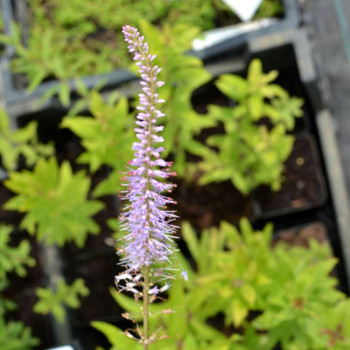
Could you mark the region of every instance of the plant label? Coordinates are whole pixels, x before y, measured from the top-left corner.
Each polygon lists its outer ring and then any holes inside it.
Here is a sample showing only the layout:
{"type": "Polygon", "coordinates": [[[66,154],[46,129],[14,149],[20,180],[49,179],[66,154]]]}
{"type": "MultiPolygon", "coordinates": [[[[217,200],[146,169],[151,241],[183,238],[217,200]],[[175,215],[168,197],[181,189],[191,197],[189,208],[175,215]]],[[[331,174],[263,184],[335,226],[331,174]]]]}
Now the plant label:
{"type": "Polygon", "coordinates": [[[242,21],[247,22],[245,21],[250,21],[258,9],[261,4],[263,0],[222,0],[242,21]]]}

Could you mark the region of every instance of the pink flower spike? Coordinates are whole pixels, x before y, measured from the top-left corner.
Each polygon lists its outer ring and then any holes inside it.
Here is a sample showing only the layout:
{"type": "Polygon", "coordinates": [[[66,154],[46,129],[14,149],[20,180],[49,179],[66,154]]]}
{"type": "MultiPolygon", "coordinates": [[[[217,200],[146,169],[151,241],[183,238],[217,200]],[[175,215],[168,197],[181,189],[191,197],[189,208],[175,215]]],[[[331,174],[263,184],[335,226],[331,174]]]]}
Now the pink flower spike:
{"type": "MultiPolygon", "coordinates": [[[[174,186],[164,180],[173,174],[170,169],[171,164],[160,158],[164,148],[155,146],[164,142],[163,137],[158,134],[164,127],[155,125],[157,120],[166,114],[157,109],[158,105],[166,101],[158,98],[157,89],[165,83],[157,80],[157,75],[161,69],[152,63],[156,56],[150,53],[148,45],[136,29],[130,26],[123,26],[123,33],[126,41],[129,45],[129,51],[134,53],[135,64],[142,69],[140,85],[144,93],[139,94],[140,105],[136,108],[140,111],[137,116],[135,132],[139,141],[134,143],[132,147],[135,151],[135,158],[128,162],[127,171],[124,178],[126,182],[126,190],[121,198],[128,202],[120,219],[120,229],[126,233],[122,240],[123,244],[121,250],[123,256],[120,263],[127,269],[124,273],[116,277],[116,284],[124,280],[124,286],[119,288],[134,292],[135,288],[138,283],[135,279],[145,267],[152,267],[156,273],[155,264],[170,261],[170,257],[173,253],[173,240],[177,227],[171,223],[177,218],[173,210],[165,209],[175,203],[168,195],[162,195],[163,192],[167,192],[174,186]]],[[[150,295],[165,291],[170,285],[166,284],[163,288],[154,287],[150,291],[150,295]]]]}

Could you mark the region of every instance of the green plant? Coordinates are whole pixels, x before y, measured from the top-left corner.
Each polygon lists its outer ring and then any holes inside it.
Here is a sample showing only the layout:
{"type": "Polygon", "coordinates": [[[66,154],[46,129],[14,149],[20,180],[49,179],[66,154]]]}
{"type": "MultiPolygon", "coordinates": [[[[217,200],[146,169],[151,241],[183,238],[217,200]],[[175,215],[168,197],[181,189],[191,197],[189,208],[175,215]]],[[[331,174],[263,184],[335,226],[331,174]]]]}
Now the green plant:
{"type": "Polygon", "coordinates": [[[103,208],[103,203],[87,199],[88,192],[90,187],[90,179],[86,177],[83,171],[73,174],[69,163],[65,162],[59,167],[56,160],[53,157],[48,160],[40,159],[32,172],[26,170],[21,172],[10,172],[8,181],[5,181],[5,186],[18,195],[6,202],[4,208],[8,210],[16,210],[27,214],[21,222],[20,227],[27,229],[30,234],[36,234],[38,240],[51,244],[55,243],[61,246],[66,242],[73,241],[81,248],[86,240],[87,233],[97,234],[99,230],[98,226],[91,217],[103,208]]]}
{"type": "Polygon", "coordinates": [[[224,125],[225,133],[211,136],[206,141],[213,149],[204,148],[202,156],[203,160],[199,167],[205,172],[200,181],[201,185],[213,182],[218,182],[230,179],[236,188],[244,194],[247,194],[256,187],[262,184],[270,185],[273,190],[280,190],[283,179],[283,164],[290,154],[294,143],[294,137],[287,132],[294,129],[295,118],[302,116],[301,106],[303,102],[300,98],[292,97],[279,85],[270,83],[279,75],[275,70],[265,74],[263,73],[261,61],[254,59],[249,66],[247,79],[234,75],[221,75],[215,84],[221,92],[238,104],[234,107],[209,106],[209,115],[224,125]]]}
{"type": "MultiPolygon", "coordinates": [[[[305,248],[298,247],[288,250],[285,246],[280,244],[275,248],[274,253],[276,264],[271,265],[269,271],[270,278],[269,293],[265,298],[264,313],[255,319],[253,323],[256,330],[269,330],[269,340],[267,348],[272,348],[275,344],[280,343],[283,349],[321,349],[320,337],[326,346],[324,333],[317,318],[321,317],[325,322],[327,318],[325,311],[333,307],[338,308],[339,303],[344,299],[344,295],[335,289],[338,280],[329,276],[337,262],[335,258],[330,258],[329,246],[321,245],[311,240],[310,254],[305,254],[305,248]]],[[[338,313],[337,318],[340,323],[342,313],[338,313]]],[[[349,344],[350,340],[345,341],[349,344]]]]}
{"type": "MultiPolygon", "coordinates": [[[[272,226],[268,225],[261,231],[254,231],[246,219],[240,222],[240,232],[233,226],[223,222],[218,228],[203,231],[199,237],[188,224],[184,224],[182,231],[193,261],[190,265],[185,257],[179,254],[179,276],[174,280],[165,302],[151,304],[150,310],[153,315],[154,329],[158,329],[157,336],[164,339],[154,344],[154,349],[171,350],[207,349],[240,350],[272,350],[278,345],[283,350],[345,350],[349,347],[350,308],[349,299],[343,294],[335,289],[336,279],[329,275],[337,260],[332,258],[329,246],[311,240],[309,249],[302,247],[290,247],[283,243],[279,243],[272,248],[272,226]],[[179,277],[182,267],[188,274],[188,282],[179,277]]],[[[127,349],[129,339],[123,335],[117,327],[101,322],[94,322],[93,326],[103,332],[111,342],[113,350],[122,350],[127,349]]],[[[125,317],[132,315],[137,322],[140,309],[133,299],[112,291],[114,298],[126,311],[125,317]]]]}
{"type": "Polygon", "coordinates": [[[37,124],[34,120],[22,128],[17,130],[11,130],[10,125],[9,117],[3,109],[0,109],[0,153],[2,166],[9,171],[14,170],[18,167],[19,157],[23,156],[28,167],[33,166],[38,159],[38,158],[48,156],[53,154],[53,148],[50,144],[44,145],[39,143],[37,137],[37,124]]]}
{"type": "Polygon", "coordinates": [[[283,5],[281,0],[264,0],[260,6],[257,12],[254,17],[256,19],[260,18],[273,17],[279,16],[283,14],[283,5]]]}
{"type": "Polygon", "coordinates": [[[0,341],[3,350],[32,350],[33,347],[39,344],[39,340],[32,336],[30,328],[26,327],[22,322],[18,322],[12,321],[6,323],[4,319],[0,318],[0,341]]]}
{"type": "Polygon", "coordinates": [[[37,313],[45,314],[52,313],[57,320],[62,323],[64,321],[66,313],[65,310],[64,305],[73,309],[79,308],[81,304],[79,300],[79,296],[83,297],[88,295],[89,291],[85,284],[83,279],[76,279],[71,285],[67,285],[63,280],[58,280],[56,288],[56,292],[46,288],[39,288],[35,291],[39,299],[39,300],[34,306],[33,310],[37,313]]]}
{"type": "Polygon", "coordinates": [[[125,50],[120,50],[120,45],[123,41],[121,33],[122,26],[126,23],[137,26],[142,18],[152,23],[173,25],[177,24],[198,25],[202,30],[214,28],[214,20],[217,10],[212,0],[196,1],[195,3],[161,0],[150,1],[146,0],[131,1],[123,0],[105,0],[103,6],[92,0],[48,0],[44,3],[40,0],[30,0],[30,32],[23,44],[22,31],[18,24],[13,24],[11,36],[0,35],[1,42],[13,45],[17,54],[12,63],[12,68],[16,72],[25,74],[28,79],[30,92],[43,81],[51,78],[61,80],[61,84],[52,87],[45,97],[52,96],[57,93],[62,103],[67,106],[70,100],[68,79],[86,75],[106,73],[116,68],[126,67],[128,62],[125,50]],[[197,11],[191,11],[194,5],[197,11]]]}
{"type": "Polygon", "coordinates": [[[12,231],[12,228],[8,226],[0,225],[0,278],[5,278],[6,274],[13,271],[18,275],[22,277],[26,274],[25,265],[30,266],[35,266],[35,261],[30,255],[30,243],[26,240],[22,240],[17,247],[13,247],[9,245],[10,241],[10,235],[12,231]]]}
{"type": "MultiPolygon", "coordinates": [[[[7,273],[13,272],[23,277],[26,273],[24,265],[32,266],[35,264],[35,260],[29,256],[29,245],[27,241],[22,241],[18,247],[13,247],[8,244],[12,229],[10,227],[1,225],[0,230],[0,293],[2,293],[9,286],[7,273]]],[[[12,321],[5,317],[7,312],[14,310],[18,307],[15,302],[4,297],[0,294],[0,342],[3,350],[30,350],[34,346],[39,345],[39,340],[32,336],[30,328],[25,326],[22,322],[12,321]]]]}
{"type": "Polygon", "coordinates": [[[108,165],[112,170],[110,176],[96,187],[94,191],[94,196],[99,196],[109,194],[114,194],[121,190],[121,186],[119,180],[120,172],[125,170],[125,165],[132,157],[133,153],[131,146],[135,138],[133,130],[133,119],[128,110],[129,108],[127,98],[116,95],[112,96],[105,102],[97,91],[87,92],[86,98],[89,102],[88,108],[93,117],[83,117],[77,116],[64,118],[61,127],[68,128],[82,139],[82,144],[87,150],[77,158],[79,163],[88,164],[91,172],[95,172],[103,165],[108,165]]]}

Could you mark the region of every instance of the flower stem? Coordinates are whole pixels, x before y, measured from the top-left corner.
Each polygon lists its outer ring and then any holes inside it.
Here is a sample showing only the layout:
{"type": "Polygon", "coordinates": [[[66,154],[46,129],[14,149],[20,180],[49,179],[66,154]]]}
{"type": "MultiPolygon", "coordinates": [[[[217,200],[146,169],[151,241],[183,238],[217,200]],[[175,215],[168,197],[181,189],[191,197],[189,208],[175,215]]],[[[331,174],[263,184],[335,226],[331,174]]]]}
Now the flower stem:
{"type": "Polygon", "coordinates": [[[148,342],[149,338],[148,335],[149,331],[148,326],[149,308],[148,310],[149,304],[149,267],[145,267],[142,269],[143,281],[144,279],[143,286],[143,346],[144,350],[148,350],[148,342]]]}

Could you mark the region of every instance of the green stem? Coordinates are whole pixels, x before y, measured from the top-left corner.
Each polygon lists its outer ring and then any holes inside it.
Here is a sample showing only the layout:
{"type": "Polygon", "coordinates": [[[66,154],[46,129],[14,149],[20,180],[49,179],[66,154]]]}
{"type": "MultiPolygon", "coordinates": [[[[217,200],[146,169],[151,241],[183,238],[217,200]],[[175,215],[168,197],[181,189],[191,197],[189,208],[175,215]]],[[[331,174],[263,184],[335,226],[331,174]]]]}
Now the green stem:
{"type": "Polygon", "coordinates": [[[149,339],[148,332],[149,334],[148,324],[149,308],[148,310],[149,302],[149,267],[144,267],[142,270],[143,278],[144,282],[143,283],[143,331],[143,346],[144,350],[148,350],[149,348],[147,342],[149,339]]]}

